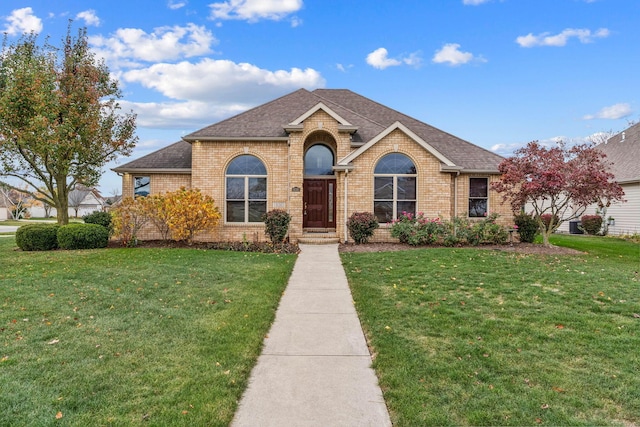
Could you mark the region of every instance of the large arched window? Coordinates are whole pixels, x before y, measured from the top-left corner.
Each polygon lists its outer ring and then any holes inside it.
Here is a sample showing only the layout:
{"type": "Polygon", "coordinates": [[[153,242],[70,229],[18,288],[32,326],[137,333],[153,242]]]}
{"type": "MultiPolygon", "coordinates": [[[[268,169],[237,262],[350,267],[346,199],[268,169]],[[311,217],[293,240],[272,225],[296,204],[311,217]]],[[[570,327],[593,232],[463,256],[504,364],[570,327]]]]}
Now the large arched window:
{"type": "Polygon", "coordinates": [[[332,150],[328,147],[320,143],[309,148],[305,154],[304,159],[304,173],[306,176],[321,175],[333,175],[334,157],[332,150]]]}
{"type": "Polygon", "coordinates": [[[415,214],[416,208],[416,184],[417,174],[415,166],[412,160],[404,154],[396,153],[391,153],[380,159],[375,168],[374,173],[374,213],[379,222],[390,222],[397,218],[402,212],[406,212],[415,214]]]}
{"type": "Polygon", "coordinates": [[[262,216],[266,213],[267,201],[267,172],[265,167],[261,160],[254,156],[250,155],[241,155],[233,160],[227,168],[226,175],[226,222],[237,222],[241,223],[252,222],[262,222],[262,216]]]}

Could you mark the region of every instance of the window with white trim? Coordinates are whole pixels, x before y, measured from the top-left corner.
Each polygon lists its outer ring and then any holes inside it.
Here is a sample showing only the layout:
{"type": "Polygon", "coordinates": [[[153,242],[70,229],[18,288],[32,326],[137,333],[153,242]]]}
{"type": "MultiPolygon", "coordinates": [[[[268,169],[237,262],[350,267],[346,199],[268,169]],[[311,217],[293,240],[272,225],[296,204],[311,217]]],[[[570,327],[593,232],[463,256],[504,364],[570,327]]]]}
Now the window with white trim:
{"type": "Polygon", "coordinates": [[[404,212],[415,214],[416,210],[416,200],[417,190],[416,186],[417,174],[415,165],[409,157],[400,153],[392,153],[385,156],[379,160],[374,170],[374,214],[379,222],[391,222],[404,212]]]}
{"type": "Polygon", "coordinates": [[[250,155],[241,155],[233,160],[226,169],[226,222],[235,223],[243,223],[262,222],[262,216],[266,213],[267,201],[267,173],[266,168],[261,160],[254,156],[250,155]]]}
{"type": "Polygon", "coordinates": [[[477,178],[473,177],[469,179],[469,208],[468,213],[469,217],[483,217],[487,216],[488,208],[488,178],[477,178]]]}

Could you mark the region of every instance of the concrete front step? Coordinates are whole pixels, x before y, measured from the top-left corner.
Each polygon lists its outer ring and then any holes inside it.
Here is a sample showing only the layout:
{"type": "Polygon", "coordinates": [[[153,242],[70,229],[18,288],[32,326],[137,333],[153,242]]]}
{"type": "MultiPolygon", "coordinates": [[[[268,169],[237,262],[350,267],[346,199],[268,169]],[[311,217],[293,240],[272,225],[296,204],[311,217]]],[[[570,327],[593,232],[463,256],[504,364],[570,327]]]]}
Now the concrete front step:
{"type": "Polygon", "coordinates": [[[324,233],[312,232],[314,233],[304,233],[303,236],[298,239],[298,243],[305,244],[335,244],[340,242],[339,237],[334,232],[324,233]]]}

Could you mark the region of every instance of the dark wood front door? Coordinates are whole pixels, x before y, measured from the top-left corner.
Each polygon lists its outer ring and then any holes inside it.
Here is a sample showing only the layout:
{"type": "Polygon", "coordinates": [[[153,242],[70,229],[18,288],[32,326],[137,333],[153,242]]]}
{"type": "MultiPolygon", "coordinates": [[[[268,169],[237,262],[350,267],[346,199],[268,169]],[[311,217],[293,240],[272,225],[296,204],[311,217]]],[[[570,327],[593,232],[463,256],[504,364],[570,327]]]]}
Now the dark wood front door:
{"type": "Polygon", "coordinates": [[[303,227],[308,228],[335,228],[335,217],[336,179],[305,179],[303,187],[304,199],[304,213],[303,227]]]}

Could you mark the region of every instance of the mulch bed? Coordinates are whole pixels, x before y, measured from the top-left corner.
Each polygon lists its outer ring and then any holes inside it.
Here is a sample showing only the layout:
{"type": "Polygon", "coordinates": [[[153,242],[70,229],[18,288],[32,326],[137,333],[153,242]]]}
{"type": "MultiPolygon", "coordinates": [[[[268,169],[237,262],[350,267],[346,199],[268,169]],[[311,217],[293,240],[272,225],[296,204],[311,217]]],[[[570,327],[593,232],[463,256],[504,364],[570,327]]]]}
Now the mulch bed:
{"type": "MultiPolygon", "coordinates": [[[[510,252],[528,254],[557,255],[575,255],[584,253],[574,249],[556,246],[545,247],[539,244],[514,242],[513,244],[497,245],[465,246],[458,246],[463,247],[510,252]]],[[[351,243],[343,244],[342,242],[339,246],[339,252],[382,252],[421,249],[438,247],[440,246],[412,246],[407,244],[393,243],[370,243],[358,245],[351,243]]]]}

